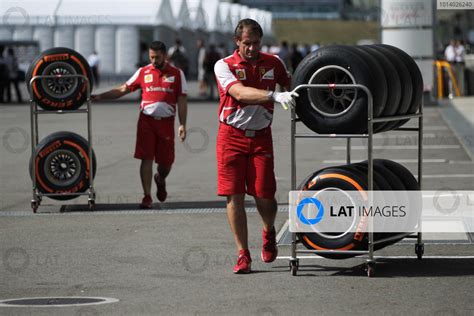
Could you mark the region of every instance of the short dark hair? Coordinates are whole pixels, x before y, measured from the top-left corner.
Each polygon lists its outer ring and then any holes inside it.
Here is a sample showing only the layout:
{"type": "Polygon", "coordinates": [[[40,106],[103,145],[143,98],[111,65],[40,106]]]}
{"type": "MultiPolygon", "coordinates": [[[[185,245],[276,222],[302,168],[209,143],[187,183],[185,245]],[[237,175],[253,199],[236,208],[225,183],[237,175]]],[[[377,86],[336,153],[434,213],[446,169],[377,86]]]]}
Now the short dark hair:
{"type": "Polygon", "coordinates": [[[248,28],[250,33],[256,33],[261,37],[263,37],[263,31],[261,27],[258,22],[252,19],[250,19],[246,18],[239,21],[235,29],[234,33],[234,37],[237,39],[241,39],[242,34],[244,28],[248,28]]]}
{"type": "Polygon", "coordinates": [[[150,43],[149,48],[151,50],[156,51],[160,51],[164,53],[167,53],[166,46],[163,42],[159,41],[154,41],[150,43]]]}

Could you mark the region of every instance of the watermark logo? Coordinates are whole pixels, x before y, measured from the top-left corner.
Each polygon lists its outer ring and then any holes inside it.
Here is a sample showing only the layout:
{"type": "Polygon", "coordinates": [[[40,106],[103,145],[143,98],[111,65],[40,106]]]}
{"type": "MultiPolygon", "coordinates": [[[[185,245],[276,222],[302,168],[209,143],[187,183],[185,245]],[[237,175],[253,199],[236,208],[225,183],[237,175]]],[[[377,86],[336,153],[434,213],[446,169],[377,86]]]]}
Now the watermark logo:
{"type": "Polygon", "coordinates": [[[436,210],[443,214],[450,214],[456,212],[459,208],[461,201],[461,195],[458,194],[457,191],[449,188],[443,188],[437,191],[436,192],[433,197],[433,204],[436,210]]]}
{"type": "Polygon", "coordinates": [[[27,131],[22,128],[18,127],[14,127],[7,129],[3,136],[2,140],[3,146],[8,152],[16,154],[24,152],[28,148],[29,142],[29,135],[27,131]]]}
{"type": "Polygon", "coordinates": [[[192,127],[187,130],[187,135],[185,140],[183,144],[186,150],[191,153],[200,153],[204,151],[208,148],[209,144],[209,139],[210,141],[209,134],[203,128],[197,127],[192,127]],[[195,145],[191,145],[191,143],[194,144],[195,145]]]}
{"type": "Polygon", "coordinates": [[[29,15],[27,11],[23,8],[21,7],[11,7],[5,11],[3,15],[2,20],[4,26],[10,27],[10,29],[13,29],[13,26],[25,26],[29,24],[29,15]]]}
{"type": "Polygon", "coordinates": [[[389,233],[397,232],[403,233],[420,231],[430,233],[467,233],[469,228],[474,226],[474,191],[457,191],[448,188],[436,191],[350,191],[337,188],[337,177],[332,180],[333,187],[316,191],[291,191],[289,197],[289,228],[291,232],[336,233],[364,232],[389,233]],[[449,225],[439,225],[448,221],[449,225]]]}
{"type": "Polygon", "coordinates": [[[20,247],[13,247],[6,250],[3,255],[3,264],[5,269],[13,274],[17,274],[21,273],[26,270],[30,263],[30,256],[26,250],[20,247]]]}
{"type": "Polygon", "coordinates": [[[322,219],[324,215],[324,208],[322,204],[318,199],[309,197],[308,198],[304,198],[298,205],[297,210],[297,214],[298,218],[301,222],[302,223],[308,225],[314,225],[320,222],[322,219]],[[303,213],[304,207],[309,204],[310,206],[311,204],[315,205],[318,210],[317,216],[315,218],[307,219],[303,213]]]}
{"type": "Polygon", "coordinates": [[[183,257],[182,262],[184,267],[188,272],[195,273],[200,273],[206,270],[209,265],[210,257],[208,253],[204,251],[204,249],[200,247],[191,248],[186,251],[183,257]]]}

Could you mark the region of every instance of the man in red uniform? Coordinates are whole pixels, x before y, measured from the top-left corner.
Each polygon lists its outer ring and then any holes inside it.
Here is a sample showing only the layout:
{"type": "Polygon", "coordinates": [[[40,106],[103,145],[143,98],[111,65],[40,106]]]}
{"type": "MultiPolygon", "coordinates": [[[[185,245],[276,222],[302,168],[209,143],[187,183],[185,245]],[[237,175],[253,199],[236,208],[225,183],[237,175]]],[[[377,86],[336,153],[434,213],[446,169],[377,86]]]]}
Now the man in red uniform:
{"type": "Polygon", "coordinates": [[[154,178],[157,188],[157,197],[159,201],[164,202],[167,196],[165,177],[169,174],[174,158],[174,119],[177,105],[178,109],[179,125],[178,131],[181,142],[185,141],[186,133],[187,99],[187,87],[184,74],[180,69],[172,66],[166,62],[166,48],[163,42],[155,41],[150,44],[149,51],[150,65],[139,68],[125,84],[98,95],[92,95],[92,101],[117,99],[140,88],[142,92],[141,110],[138,122],[136,146],[134,158],[141,159],[140,171],[141,181],[144,192],[144,196],[140,208],[152,208],[151,187],[153,172],[153,159],[158,165],[154,178]]]}
{"type": "Polygon", "coordinates": [[[277,257],[276,235],[274,224],[278,205],[275,200],[276,184],[274,172],[272,136],[270,127],[274,109],[274,101],[280,102],[285,109],[294,105],[296,93],[288,92],[275,92],[276,83],[288,90],[290,83],[290,77],[283,63],[278,57],[260,52],[262,33],[260,25],[252,19],[242,19],[235,28],[235,41],[238,48],[233,54],[218,61],[214,68],[220,94],[219,117],[220,124],[217,139],[218,195],[227,196],[227,214],[238,252],[237,263],[233,269],[234,273],[249,273],[251,269],[251,259],[248,247],[247,221],[244,206],[245,193],[254,196],[258,210],[263,220],[263,243],[261,257],[264,262],[273,262],[277,257]]]}

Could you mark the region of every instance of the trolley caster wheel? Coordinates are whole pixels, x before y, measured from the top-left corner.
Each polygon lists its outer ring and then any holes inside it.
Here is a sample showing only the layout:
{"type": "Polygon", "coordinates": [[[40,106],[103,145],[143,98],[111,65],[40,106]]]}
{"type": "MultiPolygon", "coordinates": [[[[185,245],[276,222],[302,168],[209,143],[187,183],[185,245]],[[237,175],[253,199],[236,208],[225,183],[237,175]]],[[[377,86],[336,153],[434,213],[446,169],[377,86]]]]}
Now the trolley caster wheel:
{"type": "Polygon", "coordinates": [[[33,213],[37,213],[36,212],[39,206],[39,202],[35,201],[31,201],[31,207],[33,211],[33,213]]]}
{"type": "Polygon", "coordinates": [[[415,252],[417,256],[418,260],[421,260],[423,256],[424,252],[424,244],[416,244],[415,247],[415,252]]]}
{"type": "Polygon", "coordinates": [[[96,205],[94,200],[89,200],[88,203],[88,208],[90,211],[94,211],[95,209],[95,207],[96,205]]]}
{"type": "Polygon", "coordinates": [[[299,269],[299,264],[297,260],[293,260],[295,261],[290,261],[290,271],[292,276],[296,276],[297,275],[298,267],[299,269]]]}
{"type": "Polygon", "coordinates": [[[375,275],[375,262],[368,262],[367,265],[367,276],[370,277],[374,277],[375,275]]]}

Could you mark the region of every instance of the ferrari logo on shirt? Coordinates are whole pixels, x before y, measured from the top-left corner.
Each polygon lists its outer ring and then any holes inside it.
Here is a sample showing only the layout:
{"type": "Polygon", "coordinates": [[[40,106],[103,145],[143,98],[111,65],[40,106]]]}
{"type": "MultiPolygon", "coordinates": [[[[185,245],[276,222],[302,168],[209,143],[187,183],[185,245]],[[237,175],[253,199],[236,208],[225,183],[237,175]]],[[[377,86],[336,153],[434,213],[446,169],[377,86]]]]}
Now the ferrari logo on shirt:
{"type": "Polygon", "coordinates": [[[245,69],[236,69],[236,74],[238,79],[241,80],[246,80],[246,76],[245,69]]]}
{"type": "Polygon", "coordinates": [[[175,76],[169,76],[171,77],[163,76],[163,81],[169,83],[174,83],[175,81],[175,76]]]}
{"type": "Polygon", "coordinates": [[[153,76],[152,74],[149,74],[145,75],[144,79],[145,83],[149,83],[153,81],[153,76]]]}
{"type": "Polygon", "coordinates": [[[260,71],[261,75],[261,79],[264,80],[274,80],[274,68],[267,70],[263,68],[261,68],[260,71]]]}

